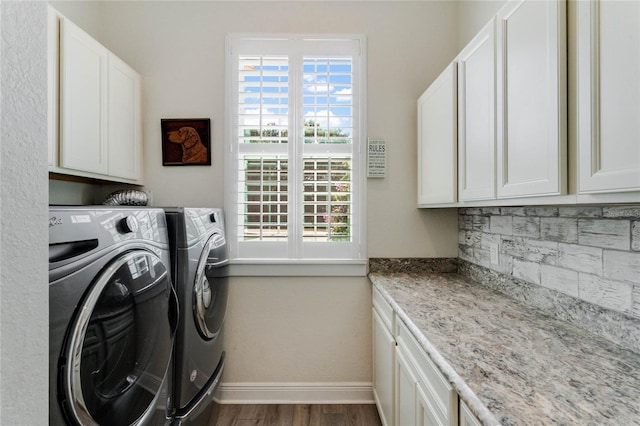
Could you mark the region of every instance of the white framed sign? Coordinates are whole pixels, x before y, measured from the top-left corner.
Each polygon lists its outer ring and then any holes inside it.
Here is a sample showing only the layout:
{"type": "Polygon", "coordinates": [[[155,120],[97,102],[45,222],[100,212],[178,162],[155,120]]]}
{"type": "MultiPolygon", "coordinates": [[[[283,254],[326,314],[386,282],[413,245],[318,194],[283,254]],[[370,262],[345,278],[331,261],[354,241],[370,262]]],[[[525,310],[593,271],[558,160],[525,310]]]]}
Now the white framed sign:
{"type": "Polygon", "coordinates": [[[382,178],[386,177],[386,148],[384,139],[380,138],[369,137],[367,140],[367,178],[382,178]]]}

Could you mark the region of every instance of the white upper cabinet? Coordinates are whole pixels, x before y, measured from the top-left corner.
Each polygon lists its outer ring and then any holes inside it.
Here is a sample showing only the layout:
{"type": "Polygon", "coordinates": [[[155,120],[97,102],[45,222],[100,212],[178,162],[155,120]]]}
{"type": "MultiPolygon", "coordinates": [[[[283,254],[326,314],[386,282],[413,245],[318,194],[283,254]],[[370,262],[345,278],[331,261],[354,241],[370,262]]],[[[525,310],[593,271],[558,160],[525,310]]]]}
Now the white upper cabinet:
{"type": "Polygon", "coordinates": [[[108,51],[100,44],[70,21],[63,19],[61,23],[61,82],[61,133],[60,137],[61,167],[106,175],[108,171],[107,116],[108,99],[107,88],[107,71],[108,51]]]}
{"type": "Polygon", "coordinates": [[[579,193],[587,193],[640,191],[640,1],[580,1],[576,3],[577,11],[577,58],[578,80],[577,96],[579,193]]]}
{"type": "Polygon", "coordinates": [[[109,175],[136,180],[140,179],[141,149],[141,111],[140,92],[141,80],[139,74],[115,55],[109,54],[108,81],[108,138],[109,142],[108,171],[109,175]]]}
{"type": "Polygon", "coordinates": [[[141,183],[142,146],[141,129],[141,79],[139,74],[98,42],[54,9],[49,7],[48,49],[49,119],[49,172],[120,182],[141,183]]]}
{"type": "Polygon", "coordinates": [[[457,103],[456,62],[449,65],[434,81],[418,100],[418,205],[422,206],[437,204],[455,203],[457,199],[457,103]]]}
{"type": "Polygon", "coordinates": [[[506,198],[528,196],[555,195],[566,193],[567,142],[566,131],[566,5],[564,1],[548,1],[522,0],[510,2],[497,13],[497,155],[498,167],[497,192],[498,198],[506,198]]]}
{"type": "Polygon", "coordinates": [[[48,13],[47,40],[48,44],[47,67],[48,105],[48,165],[50,169],[56,166],[58,160],[57,156],[58,138],[59,112],[58,108],[59,92],[59,32],[60,18],[55,10],[48,4],[48,13]]]}
{"type": "Polygon", "coordinates": [[[475,200],[494,199],[496,195],[496,153],[495,118],[495,19],[492,19],[461,52],[457,58],[458,68],[458,186],[459,200],[475,200]]]}
{"type": "Polygon", "coordinates": [[[418,106],[419,163],[418,176],[418,203],[421,207],[575,204],[640,202],[640,1],[585,0],[569,2],[562,0],[509,0],[460,53],[455,60],[419,99],[418,106]],[[451,83],[457,81],[457,108],[451,97],[456,95],[451,83]],[[567,72],[567,60],[571,60],[570,76],[567,72]],[[451,125],[457,121],[457,133],[451,125]]]}

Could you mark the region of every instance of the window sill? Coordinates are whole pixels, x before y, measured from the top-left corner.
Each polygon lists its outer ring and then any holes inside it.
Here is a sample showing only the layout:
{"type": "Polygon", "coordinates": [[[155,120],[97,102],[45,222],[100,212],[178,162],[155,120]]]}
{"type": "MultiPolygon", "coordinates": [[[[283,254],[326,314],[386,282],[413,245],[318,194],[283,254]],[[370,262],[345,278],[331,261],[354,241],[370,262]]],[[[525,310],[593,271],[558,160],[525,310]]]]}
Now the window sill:
{"type": "Polygon", "coordinates": [[[363,277],[367,275],[368,265],[368,260],[364,259],[356,260],[292,260],[274,259],[270,260],[258,259],[237,259],[231,261],[229,267],[229,276],[343,276],[359,276],[363,277]]]}

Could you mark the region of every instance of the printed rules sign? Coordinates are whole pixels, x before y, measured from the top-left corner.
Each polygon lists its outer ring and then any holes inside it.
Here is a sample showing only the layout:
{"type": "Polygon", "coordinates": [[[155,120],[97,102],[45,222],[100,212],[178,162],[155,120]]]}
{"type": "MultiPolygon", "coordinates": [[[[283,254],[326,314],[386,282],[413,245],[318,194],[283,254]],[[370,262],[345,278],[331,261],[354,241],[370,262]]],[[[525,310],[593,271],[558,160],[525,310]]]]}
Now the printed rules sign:
{"type": "Polygon", "coordinates": [[[367,178],[382,178],[386,177],[386,153],[385,140],[380,138],[374,138],[370,137],[367,141],[367,178]]]}

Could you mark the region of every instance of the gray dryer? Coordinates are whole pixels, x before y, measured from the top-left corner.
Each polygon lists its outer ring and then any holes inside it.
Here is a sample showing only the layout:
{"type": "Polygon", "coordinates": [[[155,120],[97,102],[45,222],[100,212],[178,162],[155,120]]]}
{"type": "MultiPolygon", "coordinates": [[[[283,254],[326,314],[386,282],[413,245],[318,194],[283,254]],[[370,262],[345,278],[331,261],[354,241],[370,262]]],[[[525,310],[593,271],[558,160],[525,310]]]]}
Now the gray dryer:
{"type": "Polygon", "coordinates": [[[223,210],[214,208],[164,208],[170,235],[172,277],[180,305],[180,316],[175,347],[173,384],[174,425],[191,424],[212,425],[218,410],[213,399],[224,369],[225,355],[223,348],[223,328],[228,298],[228,252],[225,234],[223,210]]]}

